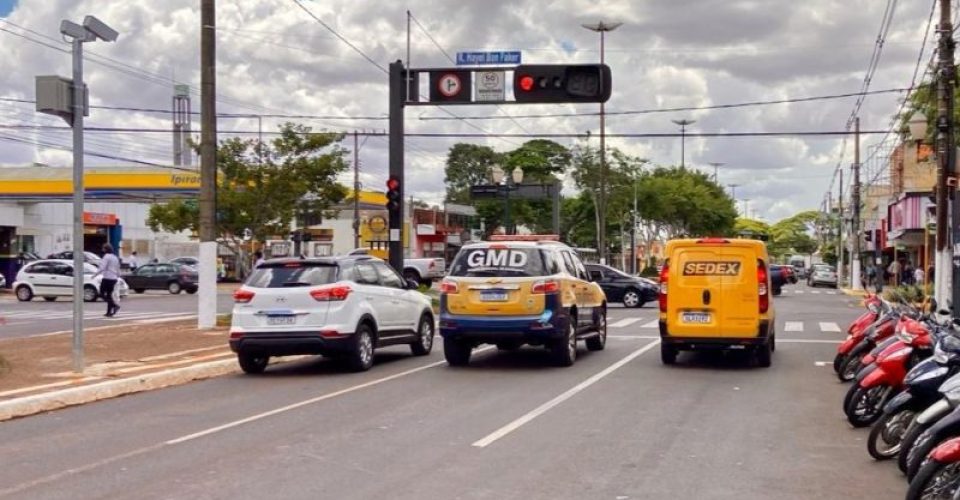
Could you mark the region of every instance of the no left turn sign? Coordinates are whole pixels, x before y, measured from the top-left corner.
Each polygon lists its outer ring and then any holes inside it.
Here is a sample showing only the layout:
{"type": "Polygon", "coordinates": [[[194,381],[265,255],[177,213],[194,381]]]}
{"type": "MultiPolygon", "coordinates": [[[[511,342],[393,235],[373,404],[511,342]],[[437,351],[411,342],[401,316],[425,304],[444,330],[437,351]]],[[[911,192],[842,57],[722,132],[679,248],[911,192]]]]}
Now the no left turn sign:
{"type": "Polygon", "coordinates": [[[472,97],[472,72],[461,70],[439,70],[441,71],[430,71],[430,102],[470,102],[472,97]]]}
{"type": "Polygon", "coordinates": [[[453,97],[459,94],[463,87],[461,80],[456,74],[449,73],[441,76],[438,85],[438,89],[441,94],[446,97],[453,97]]]}

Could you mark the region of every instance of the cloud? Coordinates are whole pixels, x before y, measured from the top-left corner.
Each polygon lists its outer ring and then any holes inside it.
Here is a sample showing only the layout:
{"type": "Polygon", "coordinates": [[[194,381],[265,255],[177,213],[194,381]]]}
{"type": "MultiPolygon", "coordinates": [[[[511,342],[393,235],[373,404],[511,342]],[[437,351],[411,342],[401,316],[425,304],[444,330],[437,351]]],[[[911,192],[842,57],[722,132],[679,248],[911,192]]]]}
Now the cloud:
{"type": "MultiPolygon", "coordinates": [[[[613,70],[614,92],[607,111],[707,105],[855,92],[860,88],[877,36],[885,1],[691,0],[681,4],[673,0],[595,2],[591,0],[433,2],[414,0],[403,3],[368,0],[301,1],[314,14],[382,66],[407,56],[406,9],[432,35],[433,41],[414,22],[410,36],[412,65],[422,67],[450,65],[446,55],[465,50],[522,50],[525,63],[595,62],[599,60],[599,36],[579,25],[600,20],[624,22],[606,37],[606,60],[613,70]]],[[[0,20],[0,37],[8,55],[0,61],[2,96],[32,99],[34,74],[70,74],[70,57],[57,31],[60,19],[80,20],[86,13],[98,16],[121,32],[116,44],[97,43],[87,46],[86,76],[93,104],[168,109],[175,81],[199,90],[199,3],[194,0],[52,0],[15,5],[7,20],[33,33],[0,20]]],[[[292,0],[250,0],[218,3],[218,112],[383,117],[387,110],[387,76],[300,9],[292,0]]],[[[736,196],[752,198],[751,206],[770,220],[819,205],[841,154],[839,137],[740,138],[686,138],[686,163],[712,171],[707,162],[722,162],[720,181],[739,185],[736,196]]],[[[609,133],[670,133],[678,129],[670,120],[684,117],[697,120],[690,132],[801,131],[842,131],[853,105],[853,98],[772,106],[607,117],[609,133]]],[[[404,126],[411,132],[469,133],[488,132],[581,133],[590,130],[595,142],[599,126],[598,116],[477,121],[421,120],[420,116],[449,116],[435,107],[409,107],[404,126]]],[[[910,82],[930,6],[900,1],[871,89],[903,87],[910,82]]],[[[464,139],[409,137],[407,141],[407,193],[436,203],[443,192],[443,167],[447,148],[464,139]]],[[[88,150],[163,164],[171,158],[169,134],[87,133],[88,150]]],[[[608,144],[662,165],[679,163],[679,138],[609,138],[608,144]]],[[[595,104],[445,107],[460,117],[598,111],[595,104]]],[[[169,115],[94,109],[87,123],[93,127],[170,128],[169,115]]],[[[381,189],[387,173],[387,139],[370,136],[360,150],[362,181],[366,187],[381,189]]],[[[69,166],[69,153],[61,150],[2,141],[0,164],[46,163],[69,166]]],[[[864,130],[886,129],[902,95],[868,96],[860,112],[864,130]]],[[[35,113],[31,105],[0,101],[0,121],[5,124],[63,125],[59,119],[35,113]]],[[[274,131],[284,118],[221,118],[220,131],[274,131]]],[[[384,131],[386,120],[301,120],[318,129],[384,131]]],[[[68,132],[4,130],[0,134],[70,148],[68,132]]],[[[523,139],[468,139],[504,151],[517,147],[523,139]]],[[[90,156],[88,164],[118,163],[90,156]]],[[[851,141],[847,141],[844,163],[851,161],[851,141]]],[[[199,110],[199,92],[193,94],[193,110],[199,110]]],[[[864,148],[877,138],[865,137],[864,148]]]]}

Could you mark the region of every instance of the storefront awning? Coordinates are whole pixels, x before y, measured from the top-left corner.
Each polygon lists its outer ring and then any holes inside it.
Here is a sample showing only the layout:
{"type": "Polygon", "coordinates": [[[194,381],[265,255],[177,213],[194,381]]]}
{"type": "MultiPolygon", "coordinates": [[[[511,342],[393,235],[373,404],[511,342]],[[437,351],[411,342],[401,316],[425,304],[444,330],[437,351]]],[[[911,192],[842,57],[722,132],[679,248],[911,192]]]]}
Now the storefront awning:
{"type": "MultiPolygon", "coordinates": [[[[126,167],[98,167],[86,169],[84,173],[85,199],[95,201],[132,202],[146,202],[198,195],[200,184],[199,172],[184,170],[126,167]]],[[[0,201],[69,202],[72,198],[73,192],[72,169],[53,167],[0,167],[0,201]]]]}

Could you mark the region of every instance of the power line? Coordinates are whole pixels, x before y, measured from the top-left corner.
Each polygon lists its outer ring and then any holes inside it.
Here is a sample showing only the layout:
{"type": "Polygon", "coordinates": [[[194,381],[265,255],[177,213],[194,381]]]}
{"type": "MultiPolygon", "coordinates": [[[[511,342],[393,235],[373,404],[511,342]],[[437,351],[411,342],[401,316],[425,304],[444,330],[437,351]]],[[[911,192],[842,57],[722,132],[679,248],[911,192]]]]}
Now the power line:
{"type": "MultiPolygon", "coordinates": [[[[127,162],[143,165],[192,172],[197,172],[194,170],[139,160],[92,151],[85,151],[83,156],[89,156],[127,162]]],[[[24,139],[19,137],[0,134],[0,140],[38,146],[66,151],[72,151],[71,147],[63,145],[36,140],[32,140],[24,139]]]]}

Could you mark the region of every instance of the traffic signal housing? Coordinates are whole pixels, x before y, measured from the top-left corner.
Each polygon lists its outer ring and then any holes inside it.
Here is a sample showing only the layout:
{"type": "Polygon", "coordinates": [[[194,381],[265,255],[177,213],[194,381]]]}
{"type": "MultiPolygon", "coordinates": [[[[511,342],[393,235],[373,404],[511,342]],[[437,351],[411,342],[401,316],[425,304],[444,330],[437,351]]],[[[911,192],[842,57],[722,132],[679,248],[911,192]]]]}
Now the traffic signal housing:
{"type": "Polygon", "coordinates": [[[575,65],[518,65],[514,71],[514,95],[516,102],[529,103],[547,103],[580,102],[600,103],[605,102],[610,98],[612,89],[610,68],[604,64],[579,64],[575,65]]]}
{"type": "Polygon", "coordinates": [[[387,181],[387,191],[386,195],[387,199],[386,208],[390,211],[396,211],[400,209],[402,195],[400,190],[401,186],[400,181],[395,177],[390,177],[387,181]]]}

